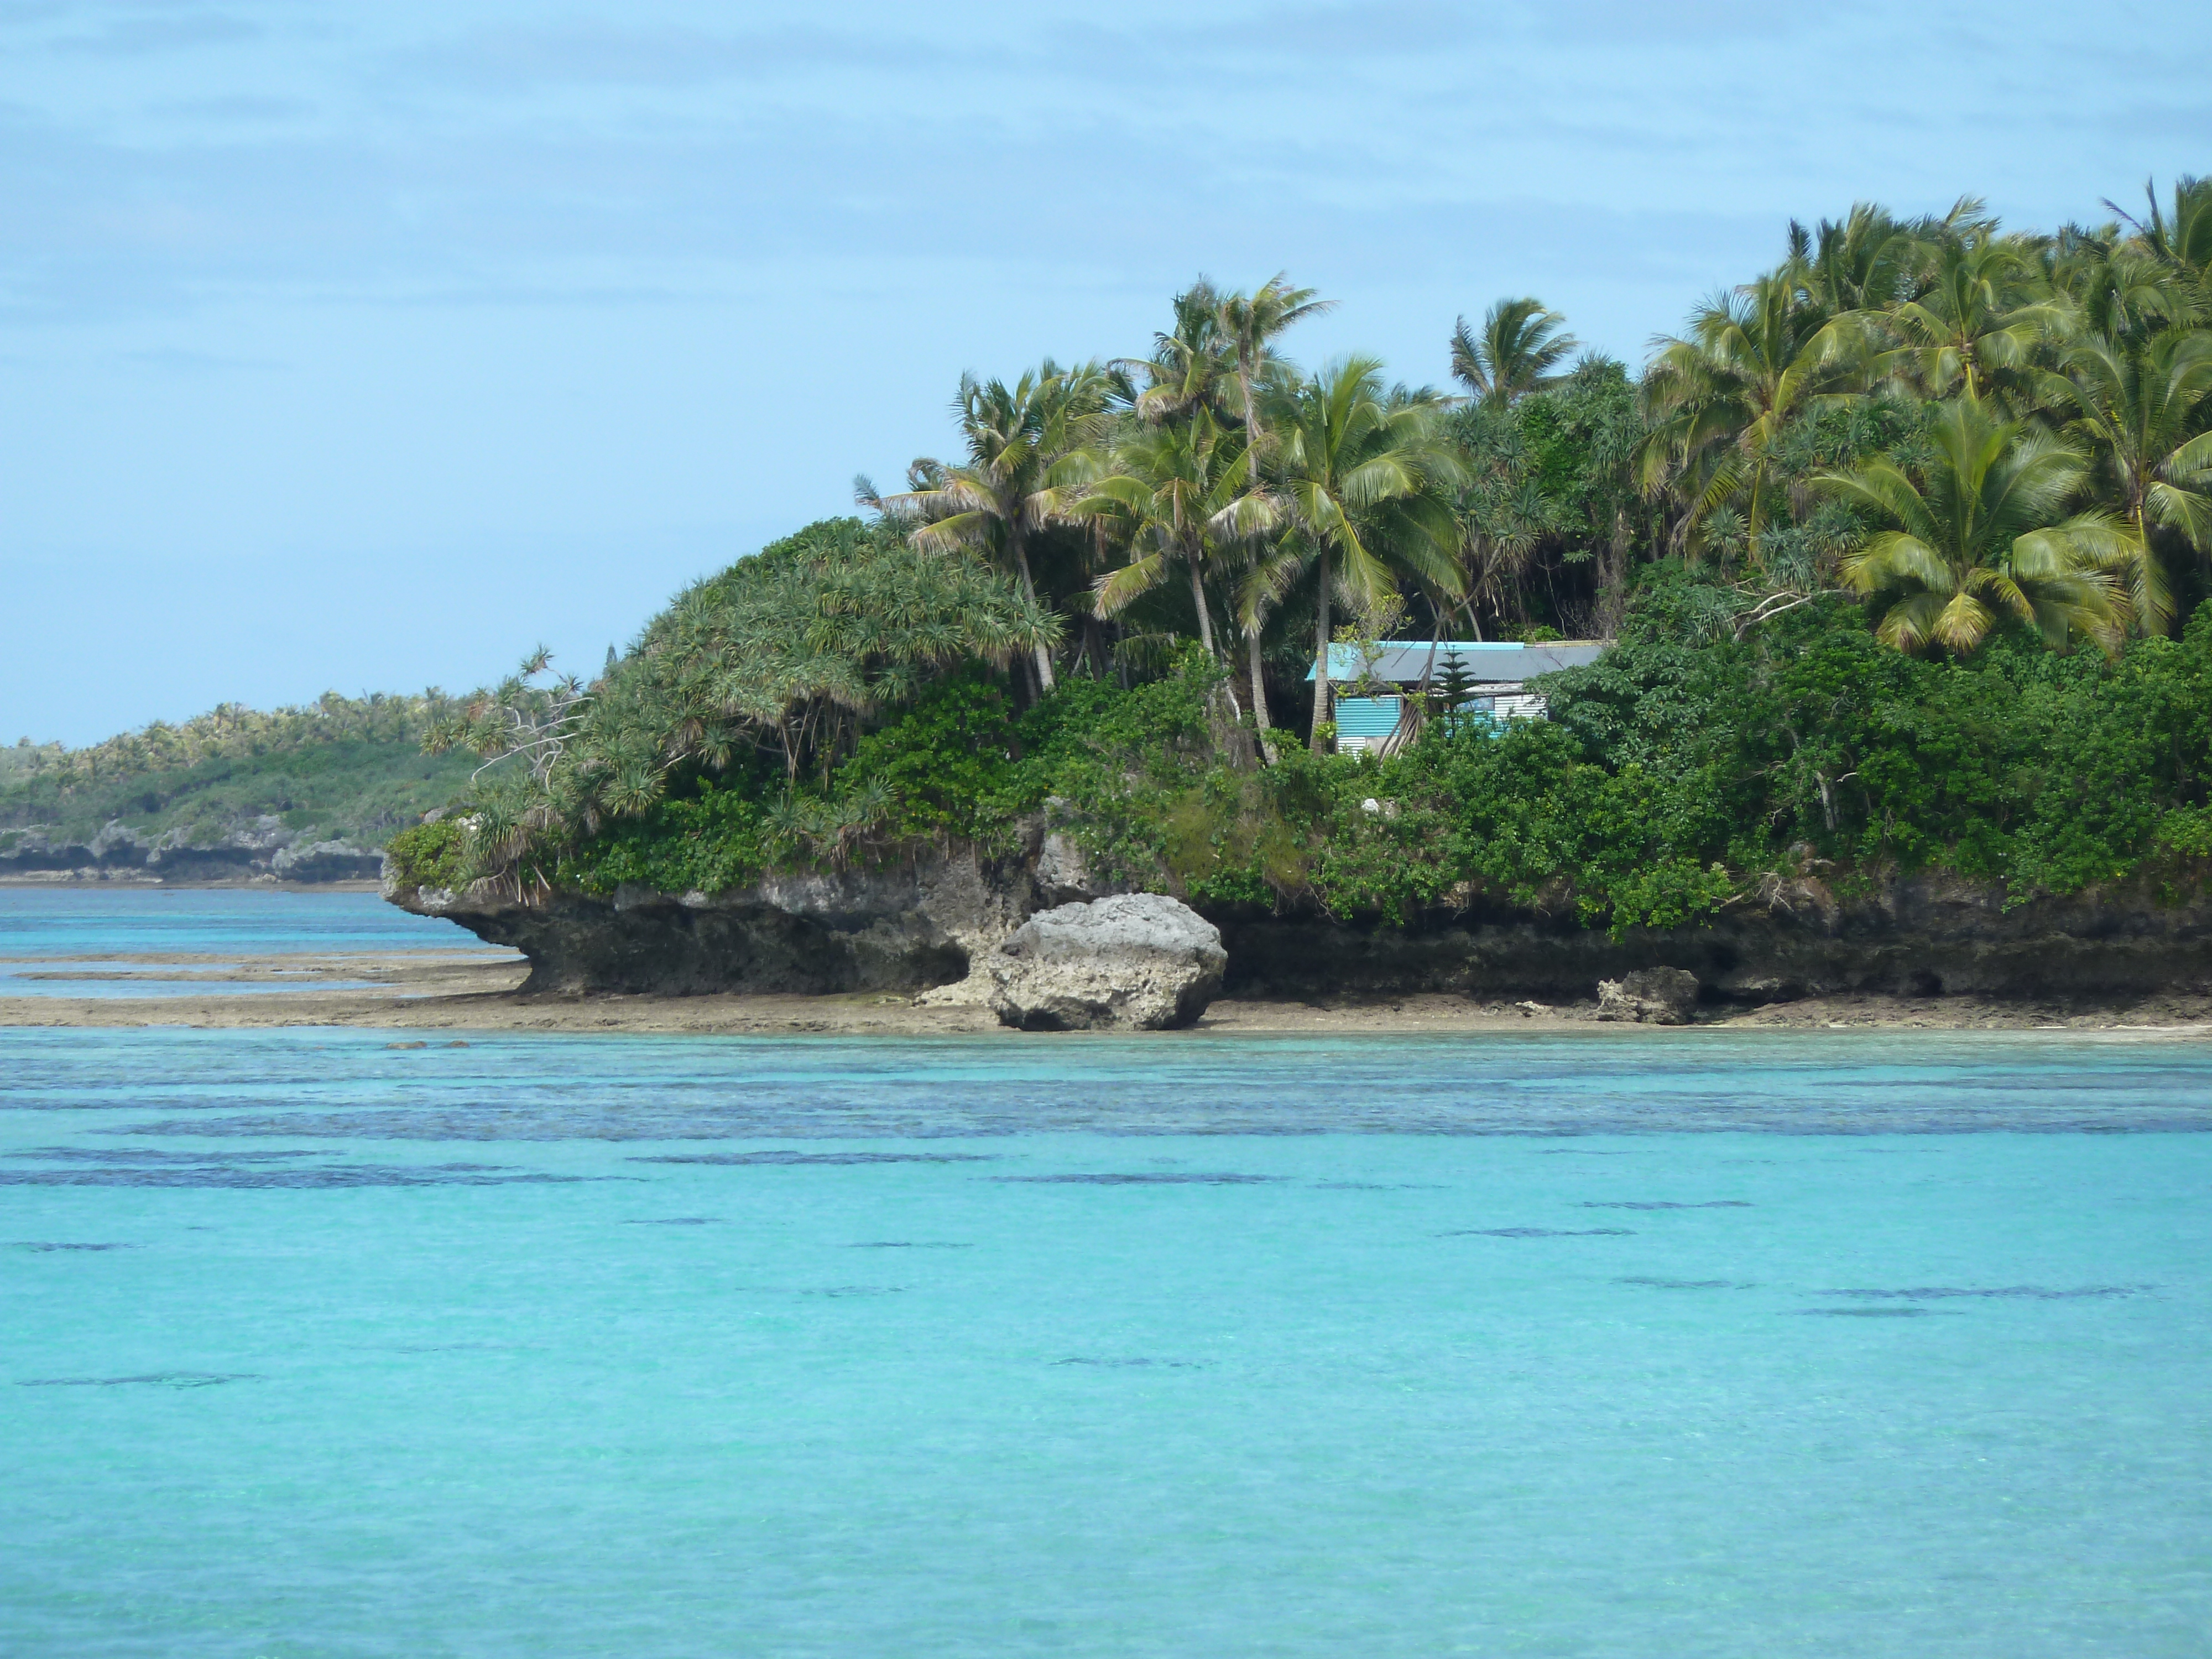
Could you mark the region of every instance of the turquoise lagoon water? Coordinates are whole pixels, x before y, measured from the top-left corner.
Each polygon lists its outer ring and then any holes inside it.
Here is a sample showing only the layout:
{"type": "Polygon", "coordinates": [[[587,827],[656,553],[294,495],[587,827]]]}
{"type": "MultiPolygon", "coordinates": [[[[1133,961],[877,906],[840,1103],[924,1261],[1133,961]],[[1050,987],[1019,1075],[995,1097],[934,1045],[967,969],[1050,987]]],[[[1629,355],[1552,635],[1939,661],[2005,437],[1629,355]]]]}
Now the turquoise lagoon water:
{"type": "MultiPolygon", "coordinates": [[[[189,966],[173,967],[174,978],[46,978],[73,969],[94,975],[161,968],[145,957],[173,954],[462,952],[504,957],[452,923],[408,915],[363,892],[295,892],[250,889],[203,890],[120,886],[113,888],[0,888],[0,997],[33,995],[104,998],[226,994],[264,994],[280,988],[265,983],[208,981],[189,966]],[[120,958],[71,963],[66,959],[87,957],[120,958]]],[[[319,989],[360,988],[359,982],[325,981],[319,989]]]]}
{"type": "Polygon", "coordinates": [[[314,892],[252,889],[172,889],[119,885],[113,887],[0,887],[0,958],[116,952],[382,952],[413,950],[444,951],[487,948],[455,924],[404,913],[367,891],[314,892]]]}
{"type": "Polygon", "coordinates": [[[2212,1049],[2199,1042],[2016,1035],[1641,1033],[1421,1039],[866,1041],[520,1036],[395,1049],[405,1033],[7,1030],[0,1037],[0,1652],[12,1656],[1474,1655],[2202,1656],[2212,1621],[2212,1049]]]}

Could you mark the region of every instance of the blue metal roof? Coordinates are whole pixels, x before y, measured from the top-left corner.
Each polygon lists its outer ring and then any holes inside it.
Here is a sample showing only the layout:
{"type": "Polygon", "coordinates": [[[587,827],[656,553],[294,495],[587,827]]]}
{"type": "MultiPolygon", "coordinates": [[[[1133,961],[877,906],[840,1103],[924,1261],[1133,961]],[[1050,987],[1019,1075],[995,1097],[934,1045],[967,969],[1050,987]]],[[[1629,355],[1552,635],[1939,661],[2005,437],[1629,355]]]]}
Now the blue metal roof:
{"type": "MultiPolygon", "coordinates": [[[[1334,643],[1328,648],[1331,681],[1350,683],[1358,680],[1364,669],[1378,682],[1409,685],[1443,672],[1447,657],[1456,652],[1468,675],[1474,683],[1491,684],[1518,684],[1535,675],[1595,662],[1608,647],[1603,641],[1564,641],[1528,644],[1515,641],[1376,641],[1371,669],[1359,646],[1334,643]]],[[[1309,668],[1308,681],[1317,678],[1316,670],[1309,668]]]]}

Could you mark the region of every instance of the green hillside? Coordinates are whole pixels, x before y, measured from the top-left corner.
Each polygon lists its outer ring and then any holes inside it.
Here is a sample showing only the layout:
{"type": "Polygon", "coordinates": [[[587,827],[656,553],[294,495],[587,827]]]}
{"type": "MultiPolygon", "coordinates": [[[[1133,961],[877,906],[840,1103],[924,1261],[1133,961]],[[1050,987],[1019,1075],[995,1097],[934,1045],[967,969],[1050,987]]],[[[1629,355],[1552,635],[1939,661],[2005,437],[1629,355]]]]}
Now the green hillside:
{"type": "Polygon", "coordinates": [[[268,816],[289,830],[375,847],[465,786],[475,763],[463,757],[425,755],[422,738],[449,705],[431,692],[419,696],[325,697],[314,705],[264,713],[228,704],[179,726],[160,723],[81,749],[22,744],[0,752],[0,832],[40,828],[54,842],[86,842],[113,821],[150,836],[170,835],[185,845],[207,846],[268,816]]]}

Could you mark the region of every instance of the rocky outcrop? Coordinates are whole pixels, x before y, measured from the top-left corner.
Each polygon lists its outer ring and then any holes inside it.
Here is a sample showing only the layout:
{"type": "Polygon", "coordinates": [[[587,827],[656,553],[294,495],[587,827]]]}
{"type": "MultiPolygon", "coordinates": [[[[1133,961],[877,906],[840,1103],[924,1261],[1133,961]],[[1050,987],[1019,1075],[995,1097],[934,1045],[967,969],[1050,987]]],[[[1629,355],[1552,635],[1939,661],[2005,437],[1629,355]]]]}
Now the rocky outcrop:
{"type": "Polygon", "coordinates": [[[833,993],[874,990],[910,992],[963,980],[972,960],[1012,934],[1030,907],[1024,862],[995,866],[969,848],[928,854],[886,868],[771,877],[754,887],[722,894],[670,895],[627,886],[605,897],[562,893],[526,902],[483,886],[464,890],[386,889],[386,897],[416,913],[449,917],[488,941],[522,951],[532,963],[525,993],[628,992],[679,995],[732,992],[833,993]]]}
{"type": "Polygon", "coordinates": [[[306,883],[381,878],[382,854],[340,838],[292,845],[277,849],[270,859],[270,872],[280,881],[306,883]]]}
{"type": "Polygon", "coordinates": [[[1104,880],[1094,871],[1073,832],[1066,801],[1055,796],[1046,800],[1042,817],[1032,826],[1031,836],[1036,850],[1030,863],[1031,884],[1036,903],[1054,906],[1108,896],[1129,890],[1123,884],[1104,880]]]}
{"type": "Polygon", "coordinates": [[[1601,980],[1597,987],[1597,1020],[1607,1022],[1674,1024],[1691,1024],[1698,1002],[1699,988],[1696,976],[1679,969],[1661,968],[1632,971],[1620,980],[1601,980]]]}
{"type": "Polygon", "coordinates": [[[1032,1030],[1181,1028],[1194,1024],[1219,992],[1227,960],[1218,930],[1176,899],[1158,895],[1133,894],[1060,905],[1033,915],[988,957],[986,966],[992,985],[989,1005],[1004,1024],[1032,1030]]]}
{"type": "MultiPolygon", "coordinates": [[[[1706,1002],[1760,1003],[1853,993],[2114,1004],[2151,994],[2212,989],[2212,903],[2165,904],[2150,890],[2095,892],[2007,907],[2002,889],[1930,874],[1838,890],[1817,879],[1772,880],[1694,927],[1607,933],[1564,914],[1468,906],[1396,923],[1200,906],[1225,952],[1225,995],[1327,999],[1440,991],[1488,999],[1587,1003],[1614,981],[1618,1016],[1650,1021],[1686,1007],[1680,989],[1659,995],[1640,974],[1679,969],[1706,1002]]],[[[1102,897],[1071,840],[1055,848],[1049,818],[1034,827],[1025,848],[996,862],[957,848],[884,869],[780,878],[715,896],[624,890],[604,898],[562,894],[528,904],[491,892],[390,894],[410,909],[450,917],[490,941],[522,949],[533,963],[530,989],[573,992],[926,991],[925,1000],[988,1004],[998,992],[992,955],[1036,911],[1102,897]]]]}
{"type": "Polygon", "coordinates": [[[1827,994],[1974,995],[2001,1000],[2114,1002],[2166,992],[2212,988],[2212,903],[2165,903],[2148,888],[2039,899],[2008,908],[2003,889],[1938,873],[1891,879],[1841,893],[1820,880],[1772,881],[1695,926],[1612,933],[1581,925],[1571,914],[1445,912],[1401,927],[1243,912],[1217,915],[1229,954],[1228,994],[1285,997],[1440,992],[1561,1002],[1591,999],[1599,982],[1663,966],[1693,975],[1705,1000],[1749,1005],[1827,994]]]}
{"type": "Polygon", "coordinates": [[[111,823],[87,842],[58,841],[40,827],[0,832],[0,880],[106,881],[177,884],[262,880],[293,884],[377,880],[382,870],[382,854],[343,840],[305,841],[275,817],[264,816],[240,825],[208,844],[189,844],[174,833],[152,838],[118,822],[111,823]]]}

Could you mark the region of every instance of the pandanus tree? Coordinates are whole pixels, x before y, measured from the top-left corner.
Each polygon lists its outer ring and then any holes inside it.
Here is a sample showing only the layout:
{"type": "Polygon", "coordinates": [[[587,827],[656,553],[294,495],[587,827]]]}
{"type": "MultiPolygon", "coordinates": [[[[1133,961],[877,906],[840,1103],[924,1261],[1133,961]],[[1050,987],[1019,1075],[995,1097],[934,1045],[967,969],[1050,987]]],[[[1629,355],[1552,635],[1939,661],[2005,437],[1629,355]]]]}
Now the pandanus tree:
{"type": "Polygon", "coordinates": [[[687,591],[649,627],[637,647],[598,689],[572,772],[590,776],[597,758],[622,749],[641,733],[659,745],[664,764],[691,763],[715,771],[748,746],[780,756],[791,779],[811,769],[825,771],[848,751],[865,720],[911,700],[936,677],[963,662],[981,660],[1001,666],[1058,640],[1060,620],[967,550],[924,550],[892,524],[842,520],[817,524],[687,591]]]}
{"type": "Polygon", "coordinates": [[[1831,318],[1802,298],[1802,273],[1788,267],[1704,305],[1692,317],[1686,337],[1663,338],[1642,383],[1652,428],[1638,458],[1638,479],[1648,491],[1672,486],[1686,505],[1683,530],[1694,542],[1707,519],[1726,507],[1740,512],[1753,547],[1778,507],[1778,447],[1787,427],[1803,415],[1848,402],[1858,388],[1863,324],[1851,313],[1831,318]]]}
{"type": "MultiPolygon", "coordinates": [[[[1094,364],[1062,371],[1049,361],[1012,385],[963,375],[953,407],[966,448],[966,460],[957,465],[918,460],[909,476],[915,488],[902,495],[879,496],[865,477],[855,482],[859,500],[896,520],[911,521],[913,544],[925,550],[972,547],[1014,575],[1026,600],[1038,601],[1028,550],[1041,530],[1067,519],[1067,508],[1094,469],[1093,447],[1109,428],[1106,375],[1094,364]]],[[[1055,685],[1050,652],[1041,640],[1030,652],[1041,691],[1055,685]]]]}
{"type": "Polygon", "coordinates": [[[1543,535],[1557,528],[1557,516],[1543,492],[1523,422],[1509,409],[1474,403],[1453,412],[1447,423],[1466,475],[1453,500],[1459,532],[1457,556],[1464,580],[1459,603],[1474,639],[1485,638],[1479,614],[1484,607],[1504,616],[1543,535]]]}
{"type": "Polygon", "coordinates": [[[433,747],[471,747],[498,765],[472,788],[469,857],[476,874],[515,876],[526,855],[569,844],[613,818],[644,814],[663,799],[672,781],[723,771],[748,752],[777,759],[793,793],[808,775],[826,779],[867,727],[963,663],[1001,665],[1059,639],[1061,622],[970,550],[920,550],[896,523],[847,519],[818,523],[689,588],[647,628],[637,644],[587,689],[570,681],[544,687],[543,653],[496,690],[476,692],[432,737],[433,747]]]}
{"type": "Polygon", "coordinates": [[[1579,341],[1565,331],[1565,318],[1532,297],[1498,301],[1487,310],[1480,332],[1470,331],[1464,317],[1458,319],[1450,343],[1451,372],[1484,406],[1503,408],[1529,392],[1546,389],[1564,378],[1557,367],[1579,349],[1579,341]]]}
{"type": "Polygon", "coordinates": [[[2171,617],[2170,586],[2154,542],[2161,532],[2201,552],[2212,548],[2212,330],[2169,328],[2142,339],[2090,335],[2075,342],[2064,357],[2064,376],[2050,378],[2055,399],[2070,406],[2075,416],[2068,430],[2087,446],[2098,462],[2098,477],[2132,546],[2131,595],[2137,622],[2147,630],[2162,629],[2171,617]]]}
{"type": "Polygon", "coordinates": [[[1917,653],[1935,647],[1968,655],[2007,617],[2033,627],[2056,649],[2085,636],[2110,650],[2124,633],[2129,611],[2124,580],[2133,552],[2126,532],[2102,512],[2064,513],[2087,478],[2084,458],[2057,436],[1996,417],[1977,400],[1961,397],[1945,405],[1930,428],[1931,457],[1910,473],[1887,455],[1873,459],[1850,472],[1824,472],[1815,483],[1877,527],[1843,561],[1845,583],[1877,602],[1877,636],[1895,648],[1917,653]]]}
{"type": "MultiPolygon", "coordinates": [[[[1443,402],[1431,393],[1385,388],[1378,360],[1356,356],[1333,362],[1284,393],[1268,414],[1278,491],[1294,534],[1285,538],[1279,550],[1316,572],[1316,697],[1309,743],[1318,750],[1321,725],[1331,718],[1332,695],[1328,659],[1333,600],[1340,596],[1363,608],[1374,609],[1394,592],[1400,574],[1455,595],[1462,586],[1455,557],[1458,536],[1448,495],[1462,477],[1460,464],[1439,430],[1443,402]]],[[[1300,573],[1279,557],[1275,579],[1285,589],[1300,573]]]]}

